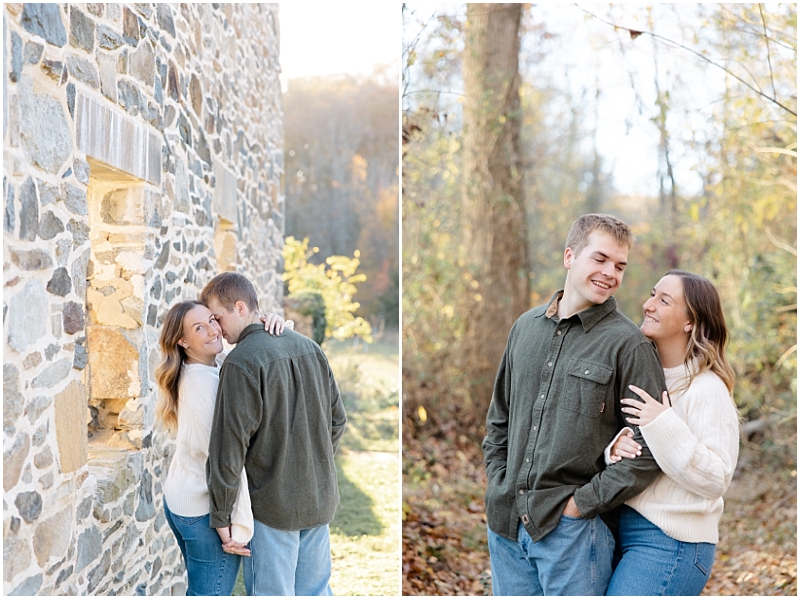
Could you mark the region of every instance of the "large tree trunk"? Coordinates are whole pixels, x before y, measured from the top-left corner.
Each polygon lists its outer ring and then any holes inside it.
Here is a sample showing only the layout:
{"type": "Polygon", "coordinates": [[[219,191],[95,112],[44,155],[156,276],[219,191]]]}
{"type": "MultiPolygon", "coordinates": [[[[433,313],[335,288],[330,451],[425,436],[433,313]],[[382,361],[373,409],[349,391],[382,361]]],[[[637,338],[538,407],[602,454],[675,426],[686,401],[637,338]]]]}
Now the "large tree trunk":
{"type": "Polygon", "coordinates": [[[464,206],[467,255],[477,286],[471,295],[462,353],[462,366],[470,381],[470,405],[467,417],[482,421],[489,403],[495,376],[511,325],[529,306],[529,288],[525,213],[519,147],[521,115],[519,88],[519,29],[523,4],[468,4],[463,71],[465,93],[464,112],[464,206]]]}

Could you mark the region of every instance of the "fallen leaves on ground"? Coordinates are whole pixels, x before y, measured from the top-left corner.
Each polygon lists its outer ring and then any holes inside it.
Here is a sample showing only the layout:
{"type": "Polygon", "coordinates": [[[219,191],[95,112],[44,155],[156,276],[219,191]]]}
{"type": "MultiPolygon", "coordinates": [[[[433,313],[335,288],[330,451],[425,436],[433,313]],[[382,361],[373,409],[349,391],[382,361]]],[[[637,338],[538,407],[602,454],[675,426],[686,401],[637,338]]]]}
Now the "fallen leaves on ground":
{"type": "MultiPolygon", "coordinates": [[[[483,501],[486,482],[480,447],[474,434],[470,437],[451,430],[441,438],[404,438],[403,465],[403,595],[491,595],[491,579],[483,501]]],[[[788,447],[782,452],[764,452],[752,447],[742,450],[749,455],[745,467],[737,471],[721,522],[716,563],[703,595],[748,595],[797,596],[796,565],[797,512],[796,507],[796,447],[788,447]]]]}

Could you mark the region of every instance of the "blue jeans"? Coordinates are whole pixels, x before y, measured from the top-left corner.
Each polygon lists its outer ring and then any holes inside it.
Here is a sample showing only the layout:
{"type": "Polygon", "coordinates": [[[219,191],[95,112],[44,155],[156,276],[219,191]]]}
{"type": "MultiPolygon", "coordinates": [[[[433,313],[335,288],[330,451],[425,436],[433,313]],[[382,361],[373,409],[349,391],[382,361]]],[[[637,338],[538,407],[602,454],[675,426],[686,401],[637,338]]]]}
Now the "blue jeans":
{"type": "Polygon", "coordinates": [[[197,595],[206,596],[231,595],[237,578],[241,557],[223,552],[221,539],[215,529],[210,527],[210,515],[188,517],[180,516],[170,511],[165,500],[164,505],[166,519],[176,538],[183,557],[187,572],[188,582],[187,596],[197,595]]]}
{"type": "Polygon", "coordinates": [[[709,579],[715,556],[715,545],[710,543],[691,543],[678,541],[668,536],[654,524],[627,505],[620,508],[620,521],[619,540],[622,557],[613,574],[607,593],[609,595],[665,596],[681,596],[699,595],[709,579]]]}
{"type": "Polygon", "coordinates": [[[515,543],[488,529],[488,542],[490,550],[493,594],[509,596],[534,595],[576,595],[591,596],[604,595],[610,577],[615,542],[612,533],[599,517],[587,520],[562,515],[559,525],[535,544],[520,521],[518,528],[518,538],[515,543]]]}
{"type": "Polygon", "coordinates": [[[331,573],[331,559],[329,529],[328,525],[297,531],[286,531],[273,528],[254,520],[254,535],[250,543],[251,557],[244,557],[244,579],[247,595],[295,596],[329,596],[333,594],[329,584],[331,573]]]}

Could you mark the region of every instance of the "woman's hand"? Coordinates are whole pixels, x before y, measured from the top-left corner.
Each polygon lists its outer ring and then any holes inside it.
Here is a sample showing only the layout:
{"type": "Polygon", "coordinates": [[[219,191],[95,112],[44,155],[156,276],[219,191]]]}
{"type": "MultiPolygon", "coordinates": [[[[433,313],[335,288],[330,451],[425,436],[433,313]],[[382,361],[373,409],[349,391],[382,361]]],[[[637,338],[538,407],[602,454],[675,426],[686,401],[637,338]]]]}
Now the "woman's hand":
{"type": "Polygon", "coordinates": [[[231,536],[230,527],[224,527],[220,528],[215,528],[222,542],[222,547],[224,552],[243,556],[250,556],[251,554],[250,549],[246,547],[246,543],[239,543],[233,540],[231,536]]]}
{"type": "Polygon", "coordinates": [[[633,440],[633,432],[627,432],[623,435],[620,435],[613,445],[610,454],[610,458],[611,462],[615,463],[620,461],[624,458],[634,458],[641,455],[641,446],[633,440]]]}
{"type": "Polygon", "coordinates": [[[663,412],[672,407],[667,391],[663,391],[662,398],[663,404],[657,401],[645,391],[633,385],[629,385],[629,389],[639,396],[644,401],[640,401],[632,398],[621,398],[620,403],[630,407],[622,407],[621,410],[626,413],[634,416],[627,418],[628,422],[638,426],[643,426],[651,423],[663,412]]]}
{"type": "Polygon", "coordinates": [[[261,321],[265,324],[265,331],[266,331],[273,335],[279,335],[284,331],[285,323],[283,317],[273,313],[268,312],[260,317],[261,321]]]}

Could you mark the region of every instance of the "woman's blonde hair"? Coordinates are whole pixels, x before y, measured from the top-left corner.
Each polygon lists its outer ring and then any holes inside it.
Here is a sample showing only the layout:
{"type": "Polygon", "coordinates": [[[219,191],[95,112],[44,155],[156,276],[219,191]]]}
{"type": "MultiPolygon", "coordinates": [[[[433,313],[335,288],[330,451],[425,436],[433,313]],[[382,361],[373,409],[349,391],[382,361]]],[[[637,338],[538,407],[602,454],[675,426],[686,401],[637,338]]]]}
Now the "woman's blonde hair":
{"type": "Polygon", "coordinates": [[[156,415],[169,432],[174,434],[177,430],[178,404],[178,393],[183,364],[187,356],[183,347],[178,342],[184,336],[183,325],[184,318],[189,311],[197,306],[204,306],[202,302],[192,300],[179,303],[171,307],[166,316],[161,331],[159,342],[162,356],[162,360],[156,371],[156,380],[160,391],[156,407],[156,415]]]}
{"type": "Polygon", "coordinates": [[[683,287],[683,291],[689,319],[692,323],[689,341],[683,362],[689,367],[690,376],[685,388],[689,386],[695,376],[709,370],[720,377],[732,395],[735,379],[735,373],[725,357],[725,348],[729,336],[719,294],[713,283],[704,277],[685,271],[674,269],[665,274],[680,277],[683,287]]]}

